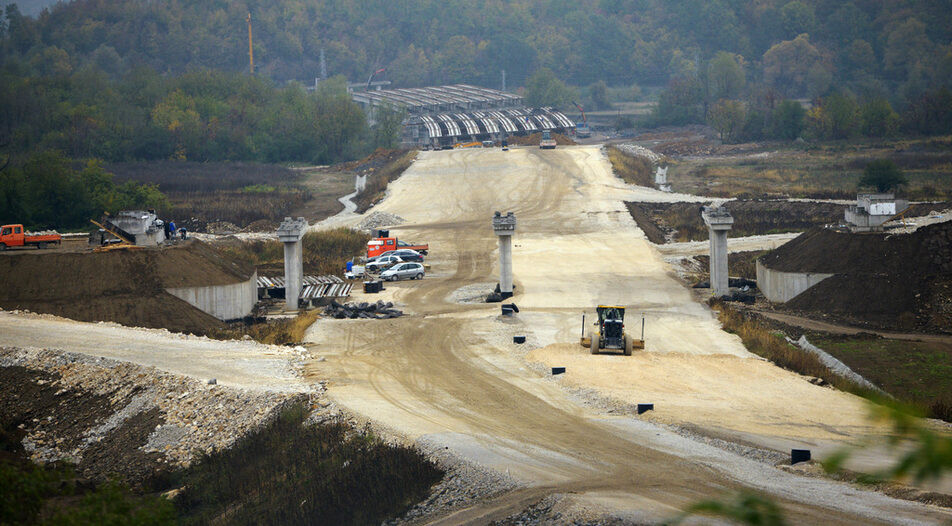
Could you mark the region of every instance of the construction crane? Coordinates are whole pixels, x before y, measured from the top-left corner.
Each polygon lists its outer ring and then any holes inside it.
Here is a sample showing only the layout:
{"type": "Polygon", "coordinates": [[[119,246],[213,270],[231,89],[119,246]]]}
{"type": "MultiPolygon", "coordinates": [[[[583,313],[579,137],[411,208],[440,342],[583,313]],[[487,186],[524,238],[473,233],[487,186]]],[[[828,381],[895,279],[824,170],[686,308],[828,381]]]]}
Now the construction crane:
{"type": "Polygon", "coordinates": [[[587,123],[587,119],[582,106],[577,103],[573,101],[573,103],[579,110],[581,114],[583,121],[582,125],[576,125],[576,135],[580,138],[586,138],[591,136],[591,131],[589,126],[587,123]]]}
{"type": "Polygon", "coordinates": [[[370,76],[367,83],[367,90],[369,91],[371,88],[371,84],[376,75],[385,71],[387,69],[385,68],[379,68],[374,71],[370,76]]]}
{"type": "Polygon", "coordinates": [[[250,74],[254,76],[253,46],[252,31],[251,19],[252,20],[250,12],[249,11],[246,18],[248,29],[248,44],[250,74]]]}

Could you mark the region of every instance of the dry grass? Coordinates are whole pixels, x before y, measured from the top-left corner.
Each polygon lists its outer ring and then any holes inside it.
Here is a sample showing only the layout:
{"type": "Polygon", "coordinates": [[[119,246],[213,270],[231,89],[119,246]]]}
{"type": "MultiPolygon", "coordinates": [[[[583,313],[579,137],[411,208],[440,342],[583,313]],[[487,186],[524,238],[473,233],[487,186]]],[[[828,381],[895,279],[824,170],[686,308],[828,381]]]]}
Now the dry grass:
{"type": "Polygon", "coordinates": [[[414,150],[406,153],[394,161],[387,164],[374,171],[368,178],[366,188],[356,196],[353,201],[357,206],[357,212],[362,213],[368,209],[385,196],[386,190],[390,182],[394,181],[402,175],[405,170],[409,168],[413,161],[416,157],[418,152],[414,150]]]}
{"type": "Polygon", "coordinates": [[[718,313],[718,317],[726,331],[736,334],[741,338],[746,348],[751,352],[766,359],[783,368],[804,375],[819,378],[841,390],[873,399],[877,398],[876,393],[836,374],[820,361],[817,356],[788,343],[780,334],[772,331],[755,320],[748,318],[725,303],[713,300],[711,305],[718,313]]]}
{"type": "Polygon", "coordinates": [[[838,143],[813,145],[805,149],[773,144],[778,150],[703,158],[685,159],[671,165],[669,179],[675,191],[715,197],[791,197],[848,199],[855,196],[857,185],[864,168],[870,161],[883,158],[893,160],[904,172],[909,182],[903,189],[904,196],[914,199],[942,199],[952,196],[952,155],[948,150],[949,141],[909,140],[889,143],[838,143]]]}
{"type": "Polygon", "coordinates": [[[614,146],[608,146],[606,150],[614,172],[619,177],[629,184],[650,187],[654,187],[654,176],[655,170],[652,162],[644,158],[627,155],[614,146]]]}
{"type": "Polygon", "coordinates": [[[209,336],[216,339],[225,340],[241,339],[247,335],[259,343],[275,345],[283,345],[296,344],[303,341],[306,330],[319,318],[319,311],[314,310],[301,313],[294,318],[269,321],[250,325],[212,331],[209,336]]]}
{"type": "MultiPolygon", "coordinates": [[[[369,234],[344,228],[306,233],[303,240],[304,273],[318,275],[341,274],[347,261],[366,252],[366,244],[371,238],[369,234]]],[[[227,246],[222,246],[221,250],[231,257],[255,265],[258,269],[259,275],[283,275],[283,244],[276,240],[237,243],[227,246]]]]}

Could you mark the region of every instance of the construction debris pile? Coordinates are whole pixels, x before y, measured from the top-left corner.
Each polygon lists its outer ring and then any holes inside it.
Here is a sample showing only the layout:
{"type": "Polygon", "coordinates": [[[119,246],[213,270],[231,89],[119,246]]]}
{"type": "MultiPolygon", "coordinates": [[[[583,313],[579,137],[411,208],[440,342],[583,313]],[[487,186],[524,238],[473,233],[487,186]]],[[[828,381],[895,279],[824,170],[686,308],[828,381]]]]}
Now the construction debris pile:
{"type": "Polygon", "coordinates": [[[629,156],[645,158],[653,163],[657,164],[662,160],[662,156],[647,148],[635,144],[626,143],[615,146],[621,151],[629,156]]]}
{"type": "Polygon", "coordinates": [[[330,305],[324,310],[324,315],[330,317],[337,319],[385,319],[396,318],[402,316],[403,312],[393,308],[393,303],[380,301],[373,303],[362,302],[358,304],[351,303],[345,304],[341,304],[333,300],[330,305]]]}
{"type": "Polygon", "coordinates": [[[395,215],[384,212],[377,211],[372,213],[357,226],[357,229],[364,231],[371,232],[381,227],[398,225],[404,223],[405,219],[395,215]]]}
{"type": "MultiPolygon", "coordinates": [[[[287,403],[307,395],[229,388],[212,381],[189,378],[130,363],[53,350],[0,348],[0,411],[22,423],[23,445],[33,460],[42,463],[65,460],[76,463],[78,475],[100,480],[116,475],[134,485],[164,466],[187,466],[202,455],[230,447],[238,439],[269,420],[287,403]]],[[[319,385],[311,396],[315,402],[322,392],[319,385]]]]}

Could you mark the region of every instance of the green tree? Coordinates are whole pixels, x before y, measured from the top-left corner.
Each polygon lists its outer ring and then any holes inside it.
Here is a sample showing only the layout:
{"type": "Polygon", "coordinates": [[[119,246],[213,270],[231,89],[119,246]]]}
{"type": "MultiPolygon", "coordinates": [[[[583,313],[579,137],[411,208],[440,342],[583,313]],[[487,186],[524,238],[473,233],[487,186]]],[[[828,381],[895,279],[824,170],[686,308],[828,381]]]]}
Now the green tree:
{"type": "Polygon", "coordinates": [[[898,115],[887,100],[883,98],[878,98],[864,104],[860,109],[862,134],[871,137],[885,137],[894,135],[898,129],[900,120],[898,115]]]}
{"type": "Polygon", "coordinates": [[[788,38],[805,33],[812,33],[816,25],[816,19],[814,10],[811,6],[798,0],[794,0],[784,5],[780,10],[781,22],[785,34],[788,38]]]}
{"type": "Polygon", "coordinates": [[[774,111],[772,118],[772,134],[774,137],[788,140],[794,140],[800,137],[803,130],[806,111],[800,103],[792,100],[786,99],[779,104],[774,111]]]}
{"type": "Polygon", "coordinates": [[[375,109],[375,123],[372,128],[373,136],[373,143],[374,147],[393,148],[399,144],[403,121],[406,117],[406,111],[401,108],[386,105],[375,109]]]}
{"type": "Polygon", "coordinates": [[[738,56],[724,51],[719,51],[711,61],[708,72],[709,96],[715,100],[738,97],[746,84],[746,77],[738,56]]]}
{"type": "Polygon", "coordinates": [[[603,109],[610,109],[612,106],[608,96],[608,91],[606,83],[603,81],[599,81],[589,86],[590,97],[594,105],[594,109],[602,110],[603,109]]]}
{"type": "MultiPolygon", "coordinates": [[[[787,95],[796,96],[807,94],[810,83],[811,71],[816,67],[830,69],[820,51],[811,43],[807,34],[801,34],[792,40],[781,42],[771,47],[763,56],[764,79],[767,83],[776,87],[787,95]]],[[[813,77],[818,76],[816,72],[812,72],[813,77]]]]}
{"type": "Polygon", "coordinates": [[[923,58],[929,55],[934,46],[927,35],[926,25],[914,16],[899,25],[889,33],[883,53],[883,60],[885,72],[895,79],[901,79],[908,75],[912,68],[923,61],[923,58]]]}
{"type": "Polygon", "coordinates": [[[829,118],[830,132],[831,137],[835,139],[843,139],[851,137],[858,133],[860,125],[859,107],[854,99],[846,94],[838,93],[834,93],[822,100],[822,106],[825,113],[829,118]]]}
{"type": "Polygon", "coordinates": [[[729,142],[733,142],[741,130],[743,126],[745,118],[745,110],[743,105],[740,101],[734,100],[722,99],[710,107],[708,118],[708,122],[719,134],[722,141],[729,142]]]}
{"type": "Polygon", "coordinates": [[[906,179],[899,167],[892,161],[888,159],[882,159],[869,162],[864,169],[863,175],[858,184],[861,187],[875,188],[877,192],[883,193],[899,187],[907,183],[906,179]]]}
{"type": "Polygon", "coordinates": [[[578,96],[575,90],[556,77],[553,71],[547,68],[540,68],[527,80],[525,91],[525,100],[528,105],[534,107],[559,107],[568,104],[578,96]]]}

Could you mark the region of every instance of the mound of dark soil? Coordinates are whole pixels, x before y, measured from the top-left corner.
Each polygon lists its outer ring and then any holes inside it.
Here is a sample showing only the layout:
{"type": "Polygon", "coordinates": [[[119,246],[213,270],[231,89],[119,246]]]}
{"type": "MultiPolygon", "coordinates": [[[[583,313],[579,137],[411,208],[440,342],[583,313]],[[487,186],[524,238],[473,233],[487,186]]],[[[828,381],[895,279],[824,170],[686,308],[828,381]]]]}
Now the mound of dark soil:
{"type": "MultiPolygon", "coordinates": [[[[793,202],[778,200],[755,199],[728,201],[725,206],[734,218],[733,228],[729,233],[729,237],[738,237],[800,231],[828,224],[838,224],[843,222],[845,206],[833,203],[793,202]]],[[[662,203],[626,202],[631,215],[652,243],[661,244],[670,239],[674,241],[700,241],[708,239],[708,231],[700,215],[701,204],[695,203],[662,203]]],[[[911,217],[928,214],[932,210],[947,207],[947,203],[931,204],[914,204],[906,215],[911,217]]]]}
{"type": "MultiPolygon", "coordinates": [[[[100,394],[73,388],[64,388],[59,382],[59,375],[17,366],[0,367],[0,427],[11,437],[16,437],[16,443],[3,446],[19,448],[24,428],[35,428],[42,421],[44,442],[34,444],[40,448],[55,445],[63,451],[81,447],[85,432],[114,414],[116,410],[129,402],[129,395],[115,392],[100,394]]],[[[124,421],[87,449],[76,469],[77,475],[103,483],[115,476],[126,483],[138,488],[159,471],[158,453],[144,453],[138,448],[146,444],[150,433],[166,420],[157,407],[124,421]]]]}
{"type": "Polygon", "coordinates": [[[210,329],[223,327],[222,322],[166,292],[167,288],[223,285],[248,280],[254,271],[253,267],[228,259],[217,250],[196,239],[182,245],[130,251],[122,250],[104,252],[15,254],[0,257],[0,275],[4,276],[4,286],[0,288],[0,307],[7,309],[25,309],[35,312],[52,314],[82,321],[113,321],[125,325],[167,329],[175,331],[203,334],[210,329]]]}
{"type": "Polygon", "coordinates": [[[784,304],[784,309],[816,316],[827,316],[854,324],[892,330],[920,330],[952,332],[952,221],[921,228],[912,234],[894,235],[879,233],[853,234],[826,229],[813,229],[759,259],[766,266],[772,269],[791,272],[829,273],[833,275],[784,304]]]}

